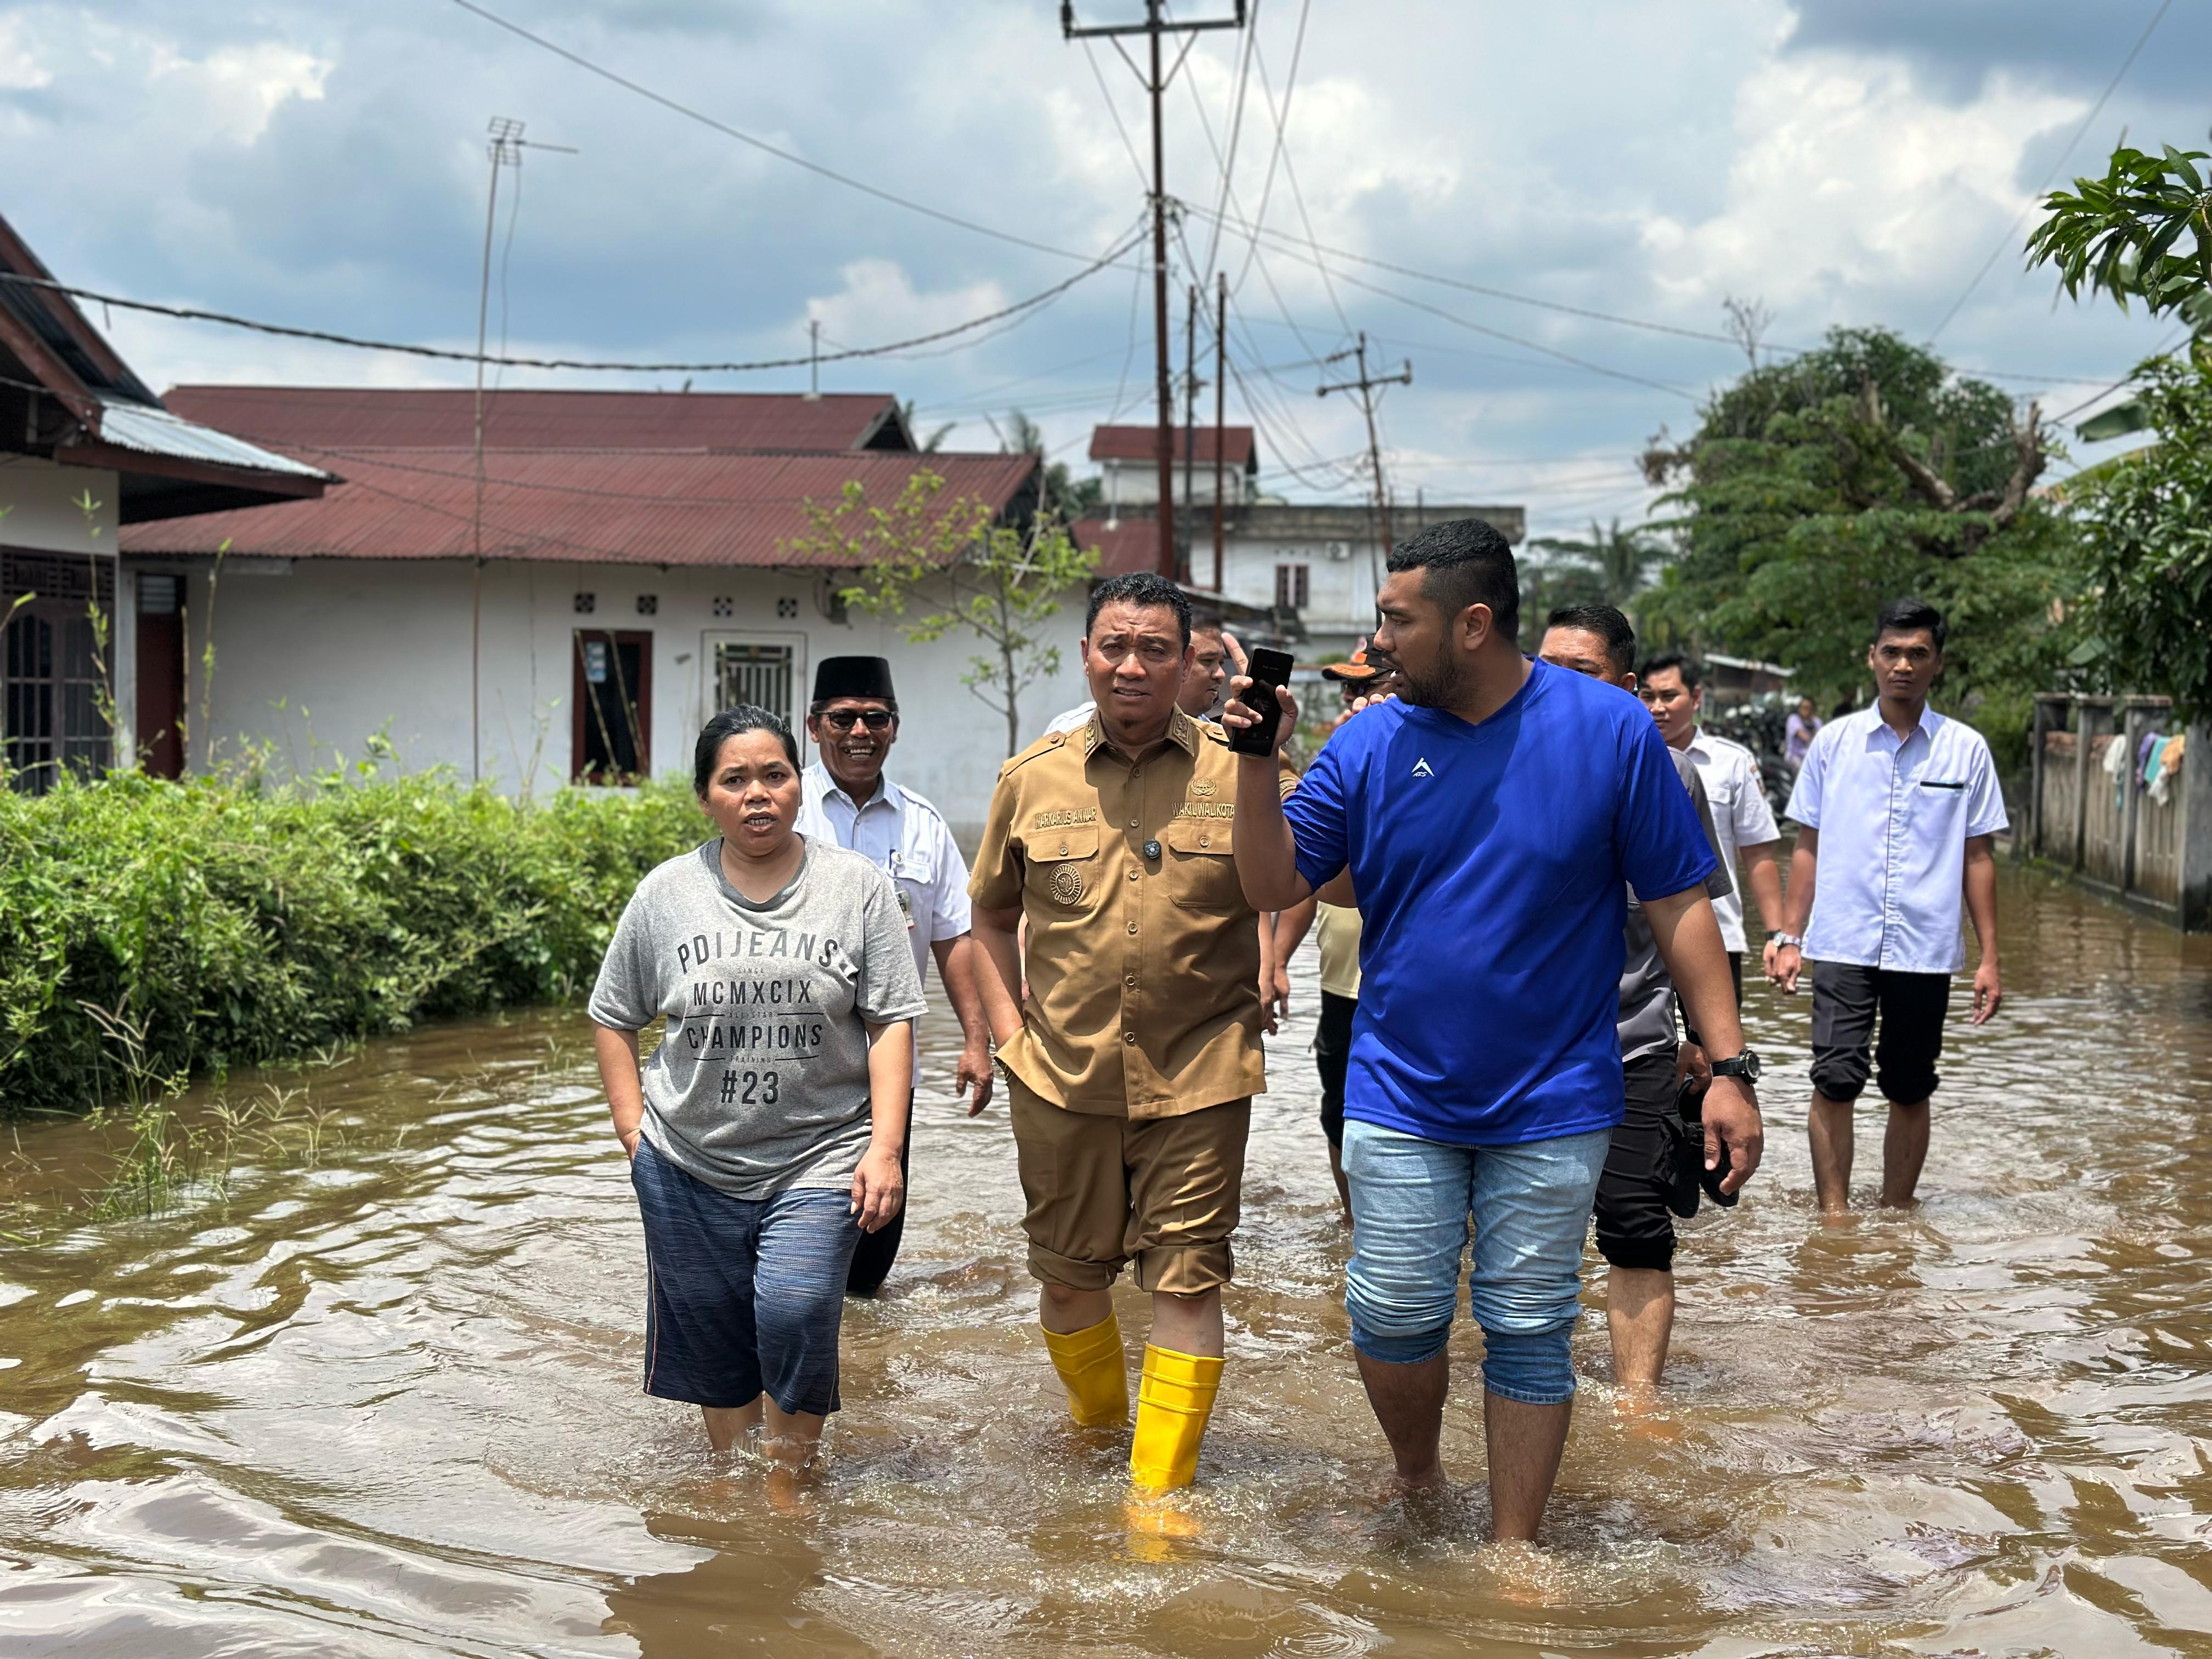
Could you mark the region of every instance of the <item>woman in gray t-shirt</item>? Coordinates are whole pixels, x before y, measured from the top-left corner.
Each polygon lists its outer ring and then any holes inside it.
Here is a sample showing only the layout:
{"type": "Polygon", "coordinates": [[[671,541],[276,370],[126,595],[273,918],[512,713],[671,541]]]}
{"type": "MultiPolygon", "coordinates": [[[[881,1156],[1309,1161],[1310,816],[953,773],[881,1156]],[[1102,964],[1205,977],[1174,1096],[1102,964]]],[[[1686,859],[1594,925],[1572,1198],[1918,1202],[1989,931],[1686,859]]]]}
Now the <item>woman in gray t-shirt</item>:
{"type": "Polygon", "coordinates": [[[924,1006],[896,895],[888,878],[866,857],[794,833],[801,793],[796,744],[785,721],[747,706],[716,714],[698,737],[694,788],[720,836],[647,873],[623,911],[589,1005],[599,1067],[643,1216],[649,1279],[645,1392],[702,1406],[709,1442],[720,1451],[757,1429],[774,1462],[794,1472],[811,1462],[827,1413],[837,1408],[837,1339],[848,1263],[858,1238],[895,1218],[904,1199],[899,1156],[912,1088],[911,1024],[924,1006]],[[641,1067],[638,1031],[665,1015],[666,1036],[641,1067]]]}

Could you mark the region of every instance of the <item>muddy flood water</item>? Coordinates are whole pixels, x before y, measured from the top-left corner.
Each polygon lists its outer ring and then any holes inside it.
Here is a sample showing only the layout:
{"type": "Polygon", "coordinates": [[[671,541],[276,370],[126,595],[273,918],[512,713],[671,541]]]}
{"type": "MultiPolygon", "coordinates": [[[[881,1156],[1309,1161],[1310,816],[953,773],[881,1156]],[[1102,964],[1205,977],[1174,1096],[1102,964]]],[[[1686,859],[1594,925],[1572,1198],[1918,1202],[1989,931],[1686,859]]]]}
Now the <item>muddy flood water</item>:
{"type": "MultiPolygon", "coordinates": [[[[1124,1449],[1076,1438],[1036,1334],[1004,1109],[969,1123],[948,1103],[953,1028],[932,1016],[907,1244],[883,1300],[848,1305],[843,1397],[825,1479],[810,1502],[779,1510],[752,1466],[706,1452],[696,1413],[639,1394],[644,1276],[636,1211],[574,1011],[455,1024],[268,1077],[323,1116],[319,1152],[236,1169],[228,1193],[149,1219],[86,1222],[15,1210],[40,1242],[0,1245],[0,1654],[115,1655],[2125,1655],[2212,1653],[2212,948],[2008,867],[2003,893],[2008,1003],[1982,1032],[1954,1016],[1921,1212],[1816,1226],[1803,1136],[1808,1000],[1750,993],[1749,1030],[1768,1057],[1769,1161],[1736,1213],[1701,1215],[1680,1255],[1684,1309],[1665,1411],[1642,1419],[1617,1409],[1595,1273],[1575,1351],[1583,1386],[1546,1559],[1535,1569],[1494,1559],[1485,1544],[1474,1331],[1460,1327],[1446,1459],[1465,1491],[1443,1513],[1414,1515],[1379,1496],[1387,1462],[1354,1376],[1340,1295],[1346,1249],[1313,1115],[1311,955],[1255,1120],[1224,1392],[1200,1468],[1199,1538],[1133,1545],[1121,1515],[1124,1449]]],[[[88,1182],[100,1163],[83,1125],[23,1125],[6,1179],[18,1204],[88,1182]]],[[[1879,1120],[1862,1113],[1858,1198],[1870,1198],[1879,1120]]],[[[1124,1292],[1123,1328],[1141,1341],[1145,1311],[1124,1292]]]]}

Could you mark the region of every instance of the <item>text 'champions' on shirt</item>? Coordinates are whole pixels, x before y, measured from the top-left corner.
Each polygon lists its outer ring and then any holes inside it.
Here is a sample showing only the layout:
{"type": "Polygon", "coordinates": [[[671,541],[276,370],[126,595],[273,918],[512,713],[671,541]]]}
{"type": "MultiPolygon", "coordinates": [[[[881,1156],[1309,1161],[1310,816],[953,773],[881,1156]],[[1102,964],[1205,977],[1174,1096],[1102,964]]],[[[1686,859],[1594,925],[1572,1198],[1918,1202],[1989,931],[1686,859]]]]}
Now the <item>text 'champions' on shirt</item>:
{"type": "Polygon", "coordinates": [[[665,1015],[666,1036],[641,1069],[646,1109],[642,1132],[656,1150],[702,1182],[743,1199],[757,1200],[789,1188],[848,1186],[871,1135],[867,1028],[917,1018],[925,1006],[901,908],[889,878],[866,857],[810,838],[799,873],[783,890],[760,904],[744,898],[722,876],[719,838],[649,872],[629,902],[606,954],[587,1012],[598,1024],[634,1031],[665,1015]]]}

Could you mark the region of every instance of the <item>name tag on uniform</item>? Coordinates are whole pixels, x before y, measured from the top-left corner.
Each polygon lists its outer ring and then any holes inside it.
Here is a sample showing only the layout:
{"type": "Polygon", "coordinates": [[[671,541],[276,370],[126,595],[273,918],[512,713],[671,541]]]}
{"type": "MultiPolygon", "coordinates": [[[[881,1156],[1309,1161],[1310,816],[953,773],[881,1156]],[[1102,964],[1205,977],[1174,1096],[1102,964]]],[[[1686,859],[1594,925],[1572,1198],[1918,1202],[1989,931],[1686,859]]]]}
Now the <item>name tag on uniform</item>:
{"type": "Polygon", "coordinates": [[[1961,791],[1967,786],[1965,781],[1928,780],[1924,779],[1920,781],[1919,787],[1923,788],[1952,791],[1961,791]]]}

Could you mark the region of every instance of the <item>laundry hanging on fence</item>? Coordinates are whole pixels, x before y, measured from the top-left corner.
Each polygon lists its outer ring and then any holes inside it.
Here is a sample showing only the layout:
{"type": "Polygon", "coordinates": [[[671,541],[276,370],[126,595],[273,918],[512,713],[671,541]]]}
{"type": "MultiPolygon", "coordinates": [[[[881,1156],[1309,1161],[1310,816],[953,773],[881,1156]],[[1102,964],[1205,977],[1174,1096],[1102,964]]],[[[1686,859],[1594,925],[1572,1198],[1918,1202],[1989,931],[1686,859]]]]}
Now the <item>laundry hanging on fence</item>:
{"type": "Polygon", "coordinates": [[[2174,774],[2180,769],[2186,750],[2186,733],[2160,738],[2145,769],[2145,782],[2150,798],[2160,805],[2166,805],[2170,800],[2174,774]]]}
{"type": "Polygon", "coordinates": [[[2128,755],[2128,747],[2123,736],[2114,735],[2106,740],[2105,750],[2100,763],[2103,770],[2113,781],[2116,811],[2124,808],[2128,755]]]}

